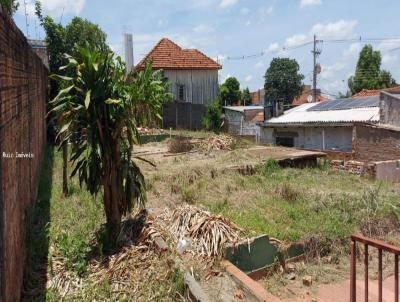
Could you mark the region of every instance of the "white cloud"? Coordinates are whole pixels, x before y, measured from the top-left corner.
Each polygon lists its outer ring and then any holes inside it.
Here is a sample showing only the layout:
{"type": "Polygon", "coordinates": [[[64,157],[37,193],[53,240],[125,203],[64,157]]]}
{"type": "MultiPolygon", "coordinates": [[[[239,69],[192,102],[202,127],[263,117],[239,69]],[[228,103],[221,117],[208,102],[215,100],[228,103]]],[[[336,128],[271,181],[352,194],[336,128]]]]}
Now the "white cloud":
{"type": "Polygon", "coordinates": [[[246,7],[244,7],[240,10],[240,14],[243,15],[248,15],[250,13],[250,9],[246,7]]]}
{"type": "Polygon", "coordinates": [[[203,34],[210,33],[214,31],[214,28],[208,25],[204,24],[201,24],[197,26],[193,29],[195,33],[203,34]]]}
{"type": "Polygon", "coordinates": [[[271,43],[267,49],[266,51],[269,53],[273,53],[278,51],[279,49],[279,44],[277,43],[271,43]]]}
{"type": "Polygon", "coordinates": [[[219,6],[222,8],[224,8],[235,5],[238,1],[239,0],[223,0],[221,1],[219,6]]]}
{"type": "MultiPolygon", "coordinates": [[[[63,14],[74,14],[79,15],[83,8],[85,4],[85,0],[41,0],[42,8],[44,14],[48,14],[52,16],[60,16],[63,14]]],[[[30,17],[33,17],[35,13],[35,0],[27,0],[27,12],[30,17]]],[[[19,9],[17,13],[24,14],[24,5],[23,1],[20,1],[19,9]]]]}
{"type": "Polygon", "coordinates": [[[251,25],[251,21],[248,20],[245,24],[246,27],[247,25],[247,27],[251,25]]]}
{"type": "Polygon", "coordinates": [[[259,62],[257,62],[254,67],[256,68],[254,69],[262,69],[264,67],[264,63],[261,61],[259,62]]]}
{"type": "Polygon", "coordinates": [[[312,41],[314,33],[318,38],[340,39],[353,38],[356,36],[355,29],[358,23],[356,20],[348,20],[350,21],[342,20],[338,20],[340,21],[325,24],[321,23],[315,24],[308,33],[296,34],[292,36],[287,38],[284,44],[285,47],[291,47],[300,45],[306,42],[312,41]]]}
{"type": "Polygon", "coordinates": [[[251,75],[247,75],[245,78],[245,82],[251,82],[253,78],[253,76],[251,75]]]}
{"type": "Polygon", "coordinates": [[[307,6],[311,6],[320,5],[322,4],[322,1],[320,0],[301,0],[300,3],[300,7],[302,8],[307,6]]]}
{"type": "Polygon", "coordinates": [[[260,22],[264,22],[268,17],[272,15],[274,8],[271,4],[270,6],[266,7],[261,7],[258,9],[259,21],[260,22]]]}
{"type": "Polygon", "coordinates": [[[352,43],[349,47],[349,48],[345,50],[343,54],[346,56],[348,56],[353,57],[358,56],[359,52],[361,51],[362,47],[361,43],[355,42],[357,43],[352,43]]]}
{"type": "Polygon", "coordinates": [[[315,34],[318,36],[333,38],[337,39],[354,37],[354,31],[356,26],[358,22],[355,20],[345,21],[347,20],[339,20],[339,21],[331,23],[324,24],[320,23],[315,24],[311,30],[310,34],[315,34]]]}
{"type": "Polygon", "coordinates": [[[307,35],[303,34],[296,34],[286,39],[285,43],[285,47],[291,47],[296,46],[303,43],[307,41],[307,35]]]}

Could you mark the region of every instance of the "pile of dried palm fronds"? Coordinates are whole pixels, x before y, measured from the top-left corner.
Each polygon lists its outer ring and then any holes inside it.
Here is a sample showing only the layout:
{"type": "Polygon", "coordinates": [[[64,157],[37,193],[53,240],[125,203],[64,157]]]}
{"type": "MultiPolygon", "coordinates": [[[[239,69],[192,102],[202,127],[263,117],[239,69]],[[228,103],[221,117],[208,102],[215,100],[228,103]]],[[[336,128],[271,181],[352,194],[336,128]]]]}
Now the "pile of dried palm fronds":
{"type": "MultiPolygon", "coordinates": [[[[166,231],[163,231],[153,218],[147,215],[146,211],[140,211],[131,218],[123,222],[120,237],[119,235],[118,244],[123,247],[116,253],[110,256],[105,257],[97,256],[89,261],[88,270],[89,278],[83,279],[75,274],[68,271],[65,266],[66,260],[60,257],[54,258],[52,262],[52,269],[51,276],[49,273],[47,287],[55,289],[63,297],[83,297],[83,290],[87,285],[88,279],[93,287],[101,283],[105,280],[110,283],[111,290],[115,293],[126,293],[133,294],[141,288],[141,283],[152,275],[159,275],[159,269],[154,266],[166,266],[164,258],[161,262],[159,256],[155,251],[155,237],[165,237],[166,231]]],[[[166,279],[170,269],[164,269],[166,279]]],[[[161,280],[161,276],[156,280],[161,280]]]]}
{"type": "Polygon", "coordinates": [[[222,134],[218,135],[214,135],[204,139],[200,140],[196,143],[197,147],[202,150],[208,151],[212,149],[217,150],[231,150],[236,141],[233,137],[228,135],[222,134]]]}
{"type": "Polygon", "coordinates": [[[170,227],[171,232],[178,240],[184,237],[187,237],[191,239],[191,249],[195,255],[211,257],[214,256],[218,256],[222,254],[222,250],[226,243],[236,243],[239,239],[239,233],[240,229],[228,220],[220,215],[216,216],[208,212],[192,206],[184,206],[174,210],[171,215],[170,219],[172,223],[170,227]]]}

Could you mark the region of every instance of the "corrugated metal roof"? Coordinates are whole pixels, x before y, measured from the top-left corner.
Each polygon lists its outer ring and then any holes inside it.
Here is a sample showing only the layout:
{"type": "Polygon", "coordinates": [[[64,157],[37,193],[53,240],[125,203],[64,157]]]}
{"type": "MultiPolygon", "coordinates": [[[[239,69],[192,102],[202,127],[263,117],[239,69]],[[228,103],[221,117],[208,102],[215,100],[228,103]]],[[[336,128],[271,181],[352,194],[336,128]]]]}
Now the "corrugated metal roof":
{"type": "Polygon", "coordinates": [[[314,103],[308,103],[310,104],[305,104],[292,109],[285,112],[282,116],[270,119],[264,123],[265,126],[277,124],[291,124],[314,123],[342,123],[365,122],[379,122],[379,107],[370,107],[356,108],[337,110],[315,111],[309,110],[314,106],[319,105],[314,103]]]}
{"type": "Polygon", "coordinates": [[[225,106],[222,108],[229,110],[241,112],[243,112],[247,110],[262,110],[265,108],[262,106],[225,106]]]}

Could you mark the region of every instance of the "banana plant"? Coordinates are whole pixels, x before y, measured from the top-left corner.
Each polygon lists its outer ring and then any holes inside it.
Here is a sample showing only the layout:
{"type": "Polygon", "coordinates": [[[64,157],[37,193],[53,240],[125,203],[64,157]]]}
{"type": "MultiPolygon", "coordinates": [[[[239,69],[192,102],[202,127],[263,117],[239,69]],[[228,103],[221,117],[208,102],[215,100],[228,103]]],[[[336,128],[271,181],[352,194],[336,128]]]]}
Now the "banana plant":
{"type": "Polygon", "coordinates": [[[113,53],[107,50],[90,49],[82,46],[74,57],[67,56],[68,64],[60,69],[67,69],[69,77],[52,74],[52,78],[61,82],[60,87],[64,87],[50,103],[55,117],[59,126],[58,141],[60,145],[68,141],[72,144],[70,159],[73,167],[71,177],[78,176],[81,187],[84,184],[93,196],[103,190],[103,204],[109,233],[114,241],[118,238],[122,216],[128,213],[135,206],[143,207],[146,199],[145,188],[145,179],[133,157],[133,149],[139,138],[137,128],[155,123],[159,119],[163,103],[171,99],[172,95],[168,91],[168,84],[163,81],[159,72],[153,72],[151,62],[147,64],[146,68],[140,73],[126,77],[125,66],[119,57],[115,58],[113,53]]]}

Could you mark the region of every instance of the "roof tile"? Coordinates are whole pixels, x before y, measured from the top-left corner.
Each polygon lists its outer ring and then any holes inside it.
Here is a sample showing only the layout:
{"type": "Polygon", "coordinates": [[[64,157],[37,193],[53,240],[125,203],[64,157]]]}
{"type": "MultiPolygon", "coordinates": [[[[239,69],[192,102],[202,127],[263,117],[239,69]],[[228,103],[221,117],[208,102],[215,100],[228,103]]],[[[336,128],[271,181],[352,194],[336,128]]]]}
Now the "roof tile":
{"type": "Polygon", "coordinates": [[[175,43],[167,38],[162,38],[156,45],[136,66],[136,70],[143,70],[147,61],[153,61],[153,69],[184,69],[186,70],[191,69],[221,69],[222,66],[201,52],[195,49],[183,49],[175,43]]]}
{"type": "Polygon", "coordinates": [[[379,95],[381,91],[396,93],[400,93],[400,86],[391,87],[391,88],[372,90],[364,89],[361,91],[357,93],[352,96],[354,98],[370,96],[374,96],[379,95]]]}

